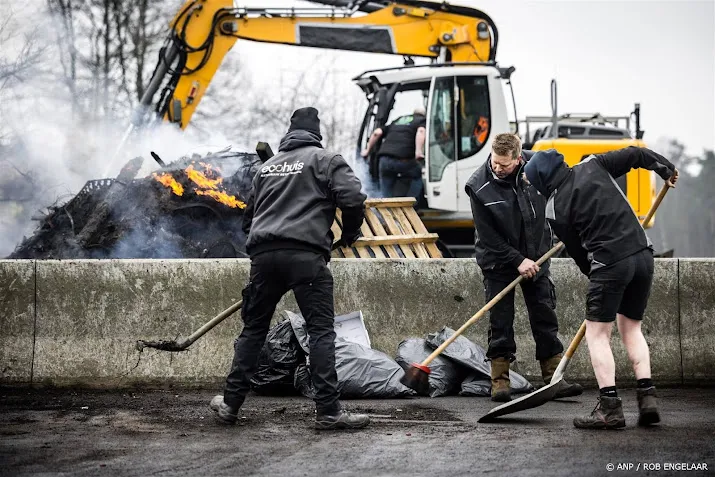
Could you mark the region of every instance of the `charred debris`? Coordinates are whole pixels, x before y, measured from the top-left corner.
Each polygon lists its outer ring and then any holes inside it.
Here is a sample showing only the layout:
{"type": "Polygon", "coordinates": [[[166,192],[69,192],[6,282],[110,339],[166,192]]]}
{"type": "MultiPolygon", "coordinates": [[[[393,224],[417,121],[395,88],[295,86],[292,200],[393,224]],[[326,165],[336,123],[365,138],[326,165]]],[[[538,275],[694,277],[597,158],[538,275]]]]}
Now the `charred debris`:
{"type": "Polygon", "coordinates": [[[32,218],[40,222],[32,237],[25,237],[8,258],[13,259],[100,259],[123,258],[229,258],[245,256],[245,237],[241,229],[244,209],[253,176],[262,162],[257,154],[232,151],[228,149],[203,156],[185,156],[167,165],[153,153],[154,158],[163,167],[142,179],[136,177],[145,159],[140,157],[130,160],[115,179],[89,180],[76,196],[64,203],[50,205],[44,215],[32,218]]]}

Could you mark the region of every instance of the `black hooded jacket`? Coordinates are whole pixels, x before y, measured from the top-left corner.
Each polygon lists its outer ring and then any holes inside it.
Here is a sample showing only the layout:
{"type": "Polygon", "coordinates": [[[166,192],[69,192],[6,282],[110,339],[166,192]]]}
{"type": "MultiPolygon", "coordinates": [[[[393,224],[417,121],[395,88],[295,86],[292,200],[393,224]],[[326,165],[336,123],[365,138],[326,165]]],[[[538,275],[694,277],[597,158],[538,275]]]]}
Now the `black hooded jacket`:
{"type": "Polygon", "coordinates": [[[317,251],[329,257],[334,236],[331,229],[338,206],[342,211],[343,237],[350,239],[356,239],[364,218],[364,204],[366,197],[361,191],[361,184],[342,156],[324,151],[317,135],[305,130],[293,130],[283,137],[276,155],[264,163],[254,177],[243,220],[243,230],[248,237],[246,248],[250,256],[270,250],[291,248],[317,251]]]}
{"type": "MultiPolygon", "coordinates": [[[[525,257],[537,261],[551,246],[552,235],[544,213],[546,200],[535,188],[524,182],[521,178],[522,165],[517,174],[515,182],[499,179],[491,169],[491,154],[484,165],[475,171],[465,186],[465,190],[470,198],[475,228],[475,245],[476,259],[482,271],[500,273],[514,273],[525,257]]],[[[530,151],[523,151],[522,156],[526,162],[534,153],[530,151]]],[[[549,261],[542,266],[543,274],[548,269],[549,261]]]]}
{"type": "Polygon", "coordinates": [[[548,200],[546,207],[546,215],[555,233],[565,244],[568,252],[584,274],[589,275],[593,271],[616,262],[651,246],[650,241],[623,192],[614,180],[634,168],[642,168],[654,171],[666,181],[673,175],[674,165],[660,155],[645,148],[630,147],[603,154],[593,155],[571,168],[563,160],[563,156],[554,150],[540,152],[541,157],[535,157],[526,169],[527,178],[548,200]]]}

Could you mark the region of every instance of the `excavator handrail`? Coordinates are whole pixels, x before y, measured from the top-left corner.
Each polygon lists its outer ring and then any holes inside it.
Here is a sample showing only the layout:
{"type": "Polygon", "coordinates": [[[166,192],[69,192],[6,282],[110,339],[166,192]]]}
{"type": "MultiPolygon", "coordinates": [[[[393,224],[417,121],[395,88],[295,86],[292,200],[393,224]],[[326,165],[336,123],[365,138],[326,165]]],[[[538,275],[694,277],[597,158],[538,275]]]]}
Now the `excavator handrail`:
{"type": "Polygon", "coordinates": [[[426,68],[445,67],[481,66],[492,67],[496,67],[498,63],[490,61],[485,62],[455,62],[433,63],[422,65],[407,65],[396,67],[389,67],[378,69],[367,70],[352,78],[353,82],[361,79],[368,74],[380,73],[390,71],[398,71],[402,70],[426,68]]]}
{"type": "Polygon", "coordinates": [[[254,14],[258,17],[273,18],[297,18],[303,15],[307,15],[319,17],[334,18],[349,18],[354,15],[348,10],[339,8],[300,7],[298,8],[284,7],[265,8],[247,7],[235,7],[225,11],[232,13],[235,17],[240,19],[245,18],[249,15],[254,14]]]}

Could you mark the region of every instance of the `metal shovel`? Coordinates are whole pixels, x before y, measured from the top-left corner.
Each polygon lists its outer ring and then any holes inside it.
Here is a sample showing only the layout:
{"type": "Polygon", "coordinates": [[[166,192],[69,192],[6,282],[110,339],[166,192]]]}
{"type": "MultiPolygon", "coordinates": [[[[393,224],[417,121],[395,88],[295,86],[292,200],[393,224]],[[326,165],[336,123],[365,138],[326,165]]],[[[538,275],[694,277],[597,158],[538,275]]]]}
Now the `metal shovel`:
{"type": "Polygon", "coordinates": [[[537,407],[545,403],[554,399],[557,393],[568,385],[563,379],[565,370],[571,358],[578,347],[586,331],[586,320],[581,325],[579,329],[553,375],[550,383],[536,391],[496,407],[480,418],[478,422],[487,422],[495,418],[503,415],[537,407]]]}

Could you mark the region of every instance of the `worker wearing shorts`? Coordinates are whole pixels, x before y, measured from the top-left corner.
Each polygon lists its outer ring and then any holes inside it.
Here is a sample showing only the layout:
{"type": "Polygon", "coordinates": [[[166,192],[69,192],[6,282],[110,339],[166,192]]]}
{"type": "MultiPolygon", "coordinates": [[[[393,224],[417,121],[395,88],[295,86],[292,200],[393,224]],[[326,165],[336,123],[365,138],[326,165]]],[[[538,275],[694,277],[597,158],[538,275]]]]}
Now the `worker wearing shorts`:
{"type": "Polygon", "coordinates": [[[567,166],[562,155],[554,149],[535,153],[524,169],[526,178],[547,200],[546,217],[556,234],[564,243],[569,254],[589,280],[586,308],[586,337],[593,367],[600,390],[598,403],[590,415],[573,419],[576,428],[595,429],[623,428],[626,424],[615,384],[615,364],[610,344],[614,320],[633,366],[638,386],[639,425],[647,426],[660,421],[651,373],[649,347],[640,328],[648,302],[654,269],[652,245],[638,219],[615,179],[635,168],[653,170],[673,187],[677,178],[677,171],[667,159],[645,148],[629,147],[623,149],[589,157],[573,167],[567,166]]]}

